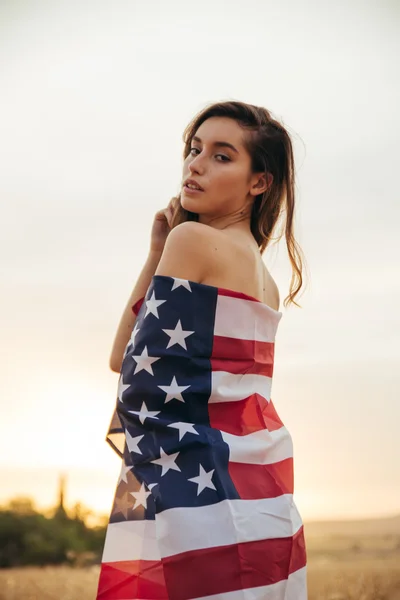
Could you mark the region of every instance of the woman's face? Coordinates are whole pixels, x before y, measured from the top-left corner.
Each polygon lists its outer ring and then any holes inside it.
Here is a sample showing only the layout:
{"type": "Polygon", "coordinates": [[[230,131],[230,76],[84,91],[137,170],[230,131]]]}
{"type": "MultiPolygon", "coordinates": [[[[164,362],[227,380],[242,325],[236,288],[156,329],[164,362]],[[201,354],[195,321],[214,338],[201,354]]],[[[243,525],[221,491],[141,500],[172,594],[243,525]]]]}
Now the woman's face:
{"type": "Polygon", "coordinates": [[[184,209],[208,217],[215,217],[229,215],[242,210],[248,203],[252,204],[254,197],[264,191],[255,189],[255,185],[260,178],[260,174],[256,175],[251,173],[251,158],[243,144],[244,131],[233,119],[222,117],[211,117],[201,124],[191,142],[191,149],[184,163],[181,197],[181,204],[184,209]],[[204,191],[194,191],[187,188],[184,184],[188,178],[193,179],[204,191]]]}

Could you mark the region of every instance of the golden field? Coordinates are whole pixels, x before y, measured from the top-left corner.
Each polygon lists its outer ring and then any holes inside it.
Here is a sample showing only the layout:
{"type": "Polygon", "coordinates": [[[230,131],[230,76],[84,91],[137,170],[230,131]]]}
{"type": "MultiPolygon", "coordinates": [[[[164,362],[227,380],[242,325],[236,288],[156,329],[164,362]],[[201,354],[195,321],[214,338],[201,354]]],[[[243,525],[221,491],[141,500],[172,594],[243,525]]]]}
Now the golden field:
{"type": "MultiPolygon", "coordinates": [[[[364,560],[353,562],[340,561],[340,563],[320,564],[314,561],[309,562],[308,573],[309,600],[400,600],[400,572],[399,559],[394,560],[364,560]]],[[[99,567],[73,569],[66,567],[46,567],[5,570],[0,571],[0,600],[91,600],[95,598],[99,567]]]]}
{"type": "MultiPolygon", "coordinates": [[[[308,562],[308,580],[309,600],[400,600],[400,546],[399,517],[385,521],[381,520],[364,522],[340,523],[316,523],[305,526],[308,562]]],[[[73,568],[61,566],[57,567],[5,569],[0,571],[0,600],[94,600],[96,593],[99,567],[73,568]]]]}

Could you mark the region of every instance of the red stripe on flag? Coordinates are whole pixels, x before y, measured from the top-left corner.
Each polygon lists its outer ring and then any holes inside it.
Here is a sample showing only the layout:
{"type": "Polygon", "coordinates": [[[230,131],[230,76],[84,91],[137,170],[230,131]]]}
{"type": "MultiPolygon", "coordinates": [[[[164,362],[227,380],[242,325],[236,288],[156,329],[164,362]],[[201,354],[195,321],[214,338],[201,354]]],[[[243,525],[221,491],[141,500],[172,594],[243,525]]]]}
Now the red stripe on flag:
{"type": "Polygon", "coordinates": [[[224,288],[218,287],[218,295],[225,296],[252,301],[256,302],[257,303],[262,304],[260,300],[257,299],[242,292],[235,291],[227,288],[224,288]]]}
{"type": "Polygon", "coordinates": [[[168,557],[163,559],[166,584],[170,598],[174,600],[185,600],[273,584],[279,581],[286,580],[292,572],[296,571],[306,565],[306,555],[303,528],[302,526],[293,537],[270,539],[192,551],[168,557]]]}
{"type": "Polygon", "coordinates": [[[140,560],[135,561],[120,561],[109,563],[102,563],[96,600],[123,600],[132,599],[155,600],[168,600],[169,596],[166,589],[164,575],[164,569],[161,561],[140,560]]]}
{"type": "Polygon", "coordinates": [[[241,401],[217,403],[210,403],[208,406],[210,423],[211,427],[235,435],[246,435],[261,430],[266,429],[273,431],[281,428],[283,424],[278,415],[272,402],[268,400],[256,393],[241,401]]]}
{"type": "Polygon", "coordinates": [[[141,307],[143,303],[145,298],[143,297],[142,297],[130,308],[132,308],[132,312],[137,316],[141,307]]]}
{"type": "Polygon", "coordinates": [[[235,338],[231,338],[220,336],[214,336],[214,340],[211,358],[212,371],[224,371],[235,374],[257,374],[272,377],[273,373],[274,359],[274,342],[264,342],[253,340],[246,340],[235,338]]]}
{"type": "Polygon", "coordinates": [[[288,579],[289,575],[306,565],[306,552],[303,525],[292,537],[276,538],[191,551],[164,558],[160,561],[124,561],[102,564],[97,600],[169,600],[185,600],[273,584],[288,579]],[[164,572],[166,585],[162,583],[164,572]]]}
{"type": "Polygon", "coordinates": [[[293,457],[271,464],[252,464],[229,462],[228,467],[229,474],[238,492],[241,499],[251,499],[274,498],[284,494],[293,494],[294,490],[293,457]]]}

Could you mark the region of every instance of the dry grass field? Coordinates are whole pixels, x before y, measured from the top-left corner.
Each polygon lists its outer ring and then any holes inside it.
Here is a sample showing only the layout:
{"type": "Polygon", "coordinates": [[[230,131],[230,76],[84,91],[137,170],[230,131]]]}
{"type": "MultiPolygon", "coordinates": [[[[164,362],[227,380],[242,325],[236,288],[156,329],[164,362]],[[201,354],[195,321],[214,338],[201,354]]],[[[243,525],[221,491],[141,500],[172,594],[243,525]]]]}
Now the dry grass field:
{"type": "MultiPolygon", "coordinates": [[[[387,560],[358,560],[353,562],[345,561],[327,563],[323,561],[311,560],[308,567],[309,600],[400,600],[400,562],[398,558],[387,560]]],[[[6,570],[0,570],[0,600],[91,600],[95,598],[99,567],[73,569],[66,567],[47,567],[6,570]]]]}
{"type": "MultiPolygon", "coordinates": [[[[305,527],[308,563],[308,580],[309,600],[400,600],[400,533],[399,528],[400,518],[390,520],[347,523],[316,523],[305,527]]],[[[96,594],[99,566],[83,568],[57,567],[14,569],[0,570],[0,600],[93,600],[96,594]]]]}

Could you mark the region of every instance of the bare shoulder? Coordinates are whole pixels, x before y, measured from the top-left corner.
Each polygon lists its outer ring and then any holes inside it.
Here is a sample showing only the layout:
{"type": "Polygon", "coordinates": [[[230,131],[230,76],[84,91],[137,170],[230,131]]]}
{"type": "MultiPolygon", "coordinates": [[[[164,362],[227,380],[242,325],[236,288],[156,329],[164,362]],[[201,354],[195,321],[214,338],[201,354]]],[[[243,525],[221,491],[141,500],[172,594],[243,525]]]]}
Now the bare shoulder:
{"type": "Polygon", "coordinates": [[[176,239],[185,238],[185,236],[192,236],[194,235],[198,237],[203,236],[210,235],[213,231],[213,229],[207,225],[205,225],[196,221],[187,221],[180,224],[173,228],[168,237],[167,242],[176,239]]]}
{"type": "Polygon", "coordinates": [[[276,282],[267,268],[264,263],[264,277],[265,275],[264,283],[264,302],[268,304],[276,310],[280,310],[280,295],[278,286],[276,282]]]}
{"type": "Polygon", "coordinates": [[[155,274],[192,280],[200,282],[210,265],[212,258],[211,243],[214,237],[212,228],[206,225],[192,221],[182,223],[171,230],[168,236],[158,267],[155,274]]]}

